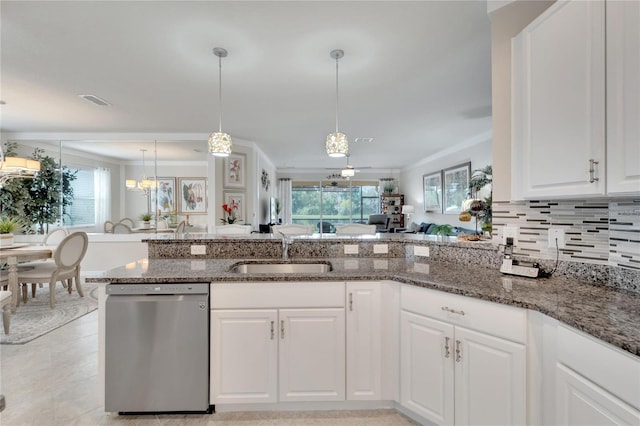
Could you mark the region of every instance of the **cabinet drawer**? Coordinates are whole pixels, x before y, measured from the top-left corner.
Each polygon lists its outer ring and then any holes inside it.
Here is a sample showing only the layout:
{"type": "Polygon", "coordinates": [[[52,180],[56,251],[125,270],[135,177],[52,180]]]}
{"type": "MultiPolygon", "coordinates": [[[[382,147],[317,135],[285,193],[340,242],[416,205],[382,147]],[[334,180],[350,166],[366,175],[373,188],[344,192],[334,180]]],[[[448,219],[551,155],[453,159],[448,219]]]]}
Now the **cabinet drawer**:
{"type": "Polygon", "coordinates": [[[283,282],[215,283],[211,284],[210,301],[211,309],[240,309],[263,308],[289,308],[312,307],[345,307],[345,283],[339,282],[283,282]]]}
{"type": "Polygon", "coordinates": [[[640,358],[623,352],[611,346],[606,343],[585,335],[568,327],[560,325],[557,331],[557,345],[558,361],[562,363],[637,409],[640,409],[640,358]]]}
{"type": "Polygon", "coordinates": [[[527,327],[526,310],[439,291],[421,288],[409,285],[403,285],[401,291],[401,309],[457,325],[461,325],[465,327],[521,343],[526,343],[526,335],[527,327]]]}

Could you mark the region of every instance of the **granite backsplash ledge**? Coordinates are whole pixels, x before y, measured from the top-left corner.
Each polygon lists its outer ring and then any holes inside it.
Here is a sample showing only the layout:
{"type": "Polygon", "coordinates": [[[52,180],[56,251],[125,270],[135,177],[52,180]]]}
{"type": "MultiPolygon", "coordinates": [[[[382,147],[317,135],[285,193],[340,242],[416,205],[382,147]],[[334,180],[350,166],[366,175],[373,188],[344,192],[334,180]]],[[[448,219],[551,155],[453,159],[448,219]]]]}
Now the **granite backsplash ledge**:
{"type": "MultiPolygon", "coordinates": [[[[498,270],[502,261],[502,254],[496,245],[490,242],[441,242],[418,235],[396,235],[390,234],[378,238],[352,237],[336,238],[296,237],[289,247],[289,258],[363,257],[370,258],[404,258],[408,260],[425,259],[469,266],[480,266],[498,270]],[[425,246],[429,248],[429,258],[415,255],[415,246],[425,246]],[[358,254],[344,254],[347,245],[358,245],[358,254]]],[[[221,237],[213,235],[201,234],[179,238],[145,239],[148,244],[148,258],[153,259],[222,259],[255,258],[274,259],[282,258],[282,241],[280,237],[269,235],[253,235],[249,237],[221,237]],[[193,245],[205,247],[205,254],[192,254],[193,245]]],[[[640,272],[617,265],[608,265],[561,260],[556,264],[555,260],[527,257],[527,261],[537,261],[545,271],[554,271],[554,276],[564,276],[597,285],[602,285],[640,294],[640,272]]]]}

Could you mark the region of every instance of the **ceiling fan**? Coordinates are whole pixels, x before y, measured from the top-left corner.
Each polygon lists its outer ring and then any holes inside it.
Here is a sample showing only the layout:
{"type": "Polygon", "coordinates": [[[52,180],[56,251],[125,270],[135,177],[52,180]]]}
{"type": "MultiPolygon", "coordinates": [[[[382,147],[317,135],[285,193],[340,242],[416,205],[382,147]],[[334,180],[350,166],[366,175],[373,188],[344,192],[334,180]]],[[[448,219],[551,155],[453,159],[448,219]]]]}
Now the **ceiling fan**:
{"type": "Polygon", "coordinates": [[[349,178],[355,176],[356,173],[360,172],[360,169],[365,169],[372,168],[369,166],[365,166],[356,168],[352,165],[351,165],[349,160],[351,155],[347,154],[346,156],[347,160],[347,165],[343,168],[326,168],[329,170],[340,170],[340,173],[341,177],[345,178],[349,178]]]}

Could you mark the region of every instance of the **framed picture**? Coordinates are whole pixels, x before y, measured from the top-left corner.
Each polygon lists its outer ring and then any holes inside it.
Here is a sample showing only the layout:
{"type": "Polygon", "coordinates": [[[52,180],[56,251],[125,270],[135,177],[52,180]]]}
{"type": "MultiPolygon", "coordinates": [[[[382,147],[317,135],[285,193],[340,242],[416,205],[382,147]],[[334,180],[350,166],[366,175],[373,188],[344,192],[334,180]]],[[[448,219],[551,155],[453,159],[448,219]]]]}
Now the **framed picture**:
{"type": "Polygon", "coordinates": [[[443,170],[443,213],[448,214],[459,214],[462,210],[462,202],[469,197],[469,181],[471,173],[471,163],[469,162],[443,170]]]}
{"type": "Polygon", "coordinates": [[[177,210],[176,207],[176,179],[172,177],[171,178],[159,177],[157,180],[158,189],[150,191],[151,212],[161,215],[169,214],[177,210]]]}
{"type": "Polygon", "coordinates": [[[236,188],[245,188],[245,180],[246,156],[243,154],[232,154],[224,159],[224,177],[223,181],[225,187],[236,188]]]}
{"type": "Polygon", "coordinates": [[[430,174],[423,175],[423,185],[424,207],[425,212],[435,212],[442,213],[442,171],[438,171],[430,174]]]}
{"type": "Polygon", "coordinates": [[[192,178],[188,178],[179,178],[178,187],[179,185],[179,195],[178,214],[205,214],[207,211],[207,179],[203,177],[192,178]]]}
{"type": "Polygon", "coordinates": [[[238,220],[242,223],[246,223],[245,204],[244,200],[245,198],[245,193],[229,192],[224,192],[224,203],[231,204],[235,203],[238,205],[237,216],[238,220]]]}

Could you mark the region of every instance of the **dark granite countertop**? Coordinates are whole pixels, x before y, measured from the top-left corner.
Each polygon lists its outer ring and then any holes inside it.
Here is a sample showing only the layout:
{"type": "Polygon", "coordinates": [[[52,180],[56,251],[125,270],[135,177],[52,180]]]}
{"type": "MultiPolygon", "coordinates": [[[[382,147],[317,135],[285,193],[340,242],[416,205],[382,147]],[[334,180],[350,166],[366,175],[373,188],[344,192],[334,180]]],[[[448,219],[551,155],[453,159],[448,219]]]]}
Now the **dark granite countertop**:
{"type": "Polygon", "coordinates": [[[116,268],[86,280],[92,282],[133,283],[191,282],[320,281],[379,280],[386,279],[538,311],[640,357],[640,295],[560,277],[532,279],[503,275],[498,270],[481,267],[469,267],[458,264],[429,261],[413,261],[402,258],[353,258],[301,259],[295,258],[290,262],[329,262],[332,266],[332,272],[313,274],[241,274],[229,271],[234,264],[247,262],[270,263],[281,262],[277,259],[197,259],[159,259],[143,260],[116,268]]]}

